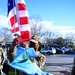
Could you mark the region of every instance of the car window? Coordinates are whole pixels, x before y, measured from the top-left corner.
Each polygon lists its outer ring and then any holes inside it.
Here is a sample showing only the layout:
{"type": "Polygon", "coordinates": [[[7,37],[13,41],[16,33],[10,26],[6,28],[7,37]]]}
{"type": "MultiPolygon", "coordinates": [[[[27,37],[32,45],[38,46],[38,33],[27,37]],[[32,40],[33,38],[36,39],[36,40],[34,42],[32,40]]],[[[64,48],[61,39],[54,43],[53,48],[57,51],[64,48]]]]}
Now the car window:
{"type": "Polygon", "coordinates": [[[51,48],[48,49],[51,50],[51,48]]]}

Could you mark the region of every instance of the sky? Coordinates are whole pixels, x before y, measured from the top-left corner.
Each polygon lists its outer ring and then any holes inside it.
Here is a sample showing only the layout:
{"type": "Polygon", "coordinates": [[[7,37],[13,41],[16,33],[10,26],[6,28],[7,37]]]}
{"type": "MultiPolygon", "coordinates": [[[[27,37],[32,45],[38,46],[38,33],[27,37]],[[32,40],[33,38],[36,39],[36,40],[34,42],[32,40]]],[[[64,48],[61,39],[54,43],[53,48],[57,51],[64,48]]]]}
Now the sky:
{"type": "MultiPolygon", "coordinates": [[[[70,33],[75,33],[75,0],[25,0],[26,5],[28,10],[29,16],[32,16],[38,14],[41,16],[42,20],[42,22],[47,30],[50,30],[55,32],[59,32],[63,34],[70,33]]],[[[7,0],[1,0],[0,3],[0,27],[10,27],[7,20],[7,0]]]]}

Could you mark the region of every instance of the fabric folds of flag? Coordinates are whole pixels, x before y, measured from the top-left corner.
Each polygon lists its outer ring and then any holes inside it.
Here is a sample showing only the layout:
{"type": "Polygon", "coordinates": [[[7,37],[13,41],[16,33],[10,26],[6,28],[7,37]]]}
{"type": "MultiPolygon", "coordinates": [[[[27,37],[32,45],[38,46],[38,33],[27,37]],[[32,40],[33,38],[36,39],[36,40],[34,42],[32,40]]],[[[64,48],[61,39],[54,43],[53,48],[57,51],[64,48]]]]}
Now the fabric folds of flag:
{"type": "Polygon", "coordinates": [[[14,59],[18,57],[21,53],[26,52],[27,52],[29,58],[33,58],[37,57],[36,53],[34,49],[35,48],[25,48],[18,46],[14,59]]]}
{"type": "Polygon", "coordinates": [[[16,57],[13,62],[10,64],[10,66],[16,69],[26,73],[30,75],[35,75],[35,73],[39,72],[40,74],[41,70],[37,66],[35,63],[33,63],[30,61],[27,50],[24,49],[24,48],[20,47],[18,48],[18,50],[17,50],[17,54],[15,55],[16,57]],[[21,49],[19,50],[19,49],[21,49]],[[22,49],[21,48],[22,48],[22,49]],[[22,51],[21,51],[22,50],[22,51]],[[35,70],[34,70],[35,69],[35,70]]]}
{"type": "MultiPolygon", "coordinates": [[[[30,61],[27,50],[24,49],[22,47],[19,47],[18,49],[21,49],[17,51],[18,52],[17,57],[13,61],[12,63],[10,63],[10,66],[16,69],[21,71],[21,72],[24,72],[25,74],[28,74],[28,75],[52,75],[51,73],[48,73],[48,72],[44,72],[35,63],[30,61]],[[21,50],[23,50],[22,52],[21,50]],[[22,48],[22,49],[21,48],[22,48]],[[19,51],[19,52],[18,51],[19,51]]],[[[33,55],[35,52],[32,51],[33,55]]],[[[32,50],[30,49],[30,50],[32,50]]],[[[31,53],[31,52],[30,52],[31,53]]]]}
{"type": "Polygon", "coordinates": [[[29,40],[31,38],[30,35],[30,29],[29,18],[27,9],[26,4],[24,0],[8,0],[8,22],[11,28],[12,34],[14,34],[12,35],[17,34],[19,35],[23,38],[19,40],[26,41],[29,40]],[[23,40],[23,39],[24,39],[25,40],[23,40]]]}

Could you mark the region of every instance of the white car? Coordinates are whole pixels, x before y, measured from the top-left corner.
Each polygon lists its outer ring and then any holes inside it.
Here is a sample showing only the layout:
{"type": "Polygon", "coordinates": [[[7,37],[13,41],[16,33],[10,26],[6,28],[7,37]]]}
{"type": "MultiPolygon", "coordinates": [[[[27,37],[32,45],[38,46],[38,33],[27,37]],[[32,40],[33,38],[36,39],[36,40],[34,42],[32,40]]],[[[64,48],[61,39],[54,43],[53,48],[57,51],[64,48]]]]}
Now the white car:
{"type": "Polygon", "coordinates": [[[62,47],[61,50],[63,51],[63,55],[64,54],[70,51],[72,49],[68,47],[62,47]]]}
{"type": "Polygon", "coordinates": [[[52,47],[53,48],[43,49],[40,51],[41,53],[50,55],[50,54],[54,55],[52,54],[56,54],[56,49],[52,47]]]}

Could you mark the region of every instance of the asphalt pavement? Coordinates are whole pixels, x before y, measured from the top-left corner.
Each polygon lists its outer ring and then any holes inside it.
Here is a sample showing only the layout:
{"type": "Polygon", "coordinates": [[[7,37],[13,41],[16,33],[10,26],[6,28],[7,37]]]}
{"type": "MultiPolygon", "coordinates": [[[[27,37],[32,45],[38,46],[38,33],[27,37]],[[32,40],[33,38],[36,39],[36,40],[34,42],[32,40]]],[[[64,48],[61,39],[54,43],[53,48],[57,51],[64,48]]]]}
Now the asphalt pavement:
{"type": "Polygon", "coordinates": [[[73,60],[75,56],[74,54],[56,54],[54,55],[46,55],[46,64],[45,65],[47,72],[53,73],[51,74],[56,75],[64,75],[60,73],[60,71],[64,71],[68,70],[71,71],[73,64],[73,60]]]}

